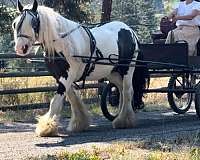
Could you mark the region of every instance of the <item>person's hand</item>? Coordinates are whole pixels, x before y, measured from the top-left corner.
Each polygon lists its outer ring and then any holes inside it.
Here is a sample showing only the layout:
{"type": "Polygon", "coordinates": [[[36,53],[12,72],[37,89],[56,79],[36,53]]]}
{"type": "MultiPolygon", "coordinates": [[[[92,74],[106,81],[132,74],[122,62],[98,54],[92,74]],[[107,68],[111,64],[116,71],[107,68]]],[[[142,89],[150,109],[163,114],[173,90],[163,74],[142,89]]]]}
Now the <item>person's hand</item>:
{"type": "Polygon", "coordinates": [[[172,22],[176,22],[178,20],[178,16],[174,16],[172,19],[172,22]]]}

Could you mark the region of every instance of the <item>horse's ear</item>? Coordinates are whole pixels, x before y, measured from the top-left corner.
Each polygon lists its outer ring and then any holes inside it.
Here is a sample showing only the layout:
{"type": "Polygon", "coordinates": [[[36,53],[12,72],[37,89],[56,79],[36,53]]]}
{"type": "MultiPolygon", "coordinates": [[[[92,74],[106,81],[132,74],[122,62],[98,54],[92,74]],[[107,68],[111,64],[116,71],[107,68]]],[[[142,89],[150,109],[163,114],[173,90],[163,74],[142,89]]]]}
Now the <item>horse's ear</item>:
{"type": "Polygon", "coordinates": [[[19,0],[17,0],[17,9],[20,13],[21,12],[23,11],[23,7],[19,0]]]}
{"type": "Polygon", "coordinates": [[[36,12],[37,10],[38,4],[37,0],[34,0],[32,11],[36,12]]]}

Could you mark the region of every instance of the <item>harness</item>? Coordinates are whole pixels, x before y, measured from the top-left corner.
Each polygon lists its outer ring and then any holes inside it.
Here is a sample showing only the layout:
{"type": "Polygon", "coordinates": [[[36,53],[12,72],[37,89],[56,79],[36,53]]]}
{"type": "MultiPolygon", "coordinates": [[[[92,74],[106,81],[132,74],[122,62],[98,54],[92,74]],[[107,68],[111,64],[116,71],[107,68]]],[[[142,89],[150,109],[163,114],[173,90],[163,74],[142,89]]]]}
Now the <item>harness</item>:
{"type": "MultiPolygon", "coordinates": [[[[87,60],[87,63],[84,70],[82,75],[77,82],[83,81],[81,89],[82,88],[84,88],[85,84],[86,77],[90,75],[90,74],[95,68],[95,63],[99,60],[103,58],[103,54],[101,52],[97,47],[96,45],[96,41],[93,35],[88,27],[83,25],[80,25],[70,31],[66,33],[60,35],[62,36],[59,37],[64,38],[68,36],[73,32],[79,28],[81,27],[85,30],[89,37],[90,41],[90,55],[87,60]],[[93,61],[94,55],[95,54],[96,54],[95,61],[93,61]]],[[[82,59],[82,60],[84,63],[86,62],[82,59]]],[[[73,56],[76,57],[80,57],[78,56],[73,56]]],[[[76,85],[78,86],[77,83],[76,85]]]]}
{"type": "Polygon", "coordinates": [[[82,75],[78,81],[83,81],[82,88],[84,88],[86,77],[90,75],[91,72],[95,69],[95,65],[97,61],[103,58],[103,56],[102,52],[98,49],[96,45],[96,41],[93,35],[88,27],[84,26],[82,26],[85,30],[89,37],[90,41],[90,56],[85,67],[84,71],[82,75]],[[95,61],[92,61],[94,53],[96,53],[95,61]]]}
{"type": "Polygon", "coordinates": [[[40,22],[40,21],[38,12],[35,12],[31,10],[27,9],[23,10],[21,14],[21,18],[18,24],[17,29],[17,37],[23,37],[31,40],[32,41],[33,41],[32,37],[28,35],[24,34],[21,34],[21,29],[22,25],[27,13],[32,16],[31,25],[33,29],[35,34],[35,36],[36,40],[39,36],[40,22]]]}

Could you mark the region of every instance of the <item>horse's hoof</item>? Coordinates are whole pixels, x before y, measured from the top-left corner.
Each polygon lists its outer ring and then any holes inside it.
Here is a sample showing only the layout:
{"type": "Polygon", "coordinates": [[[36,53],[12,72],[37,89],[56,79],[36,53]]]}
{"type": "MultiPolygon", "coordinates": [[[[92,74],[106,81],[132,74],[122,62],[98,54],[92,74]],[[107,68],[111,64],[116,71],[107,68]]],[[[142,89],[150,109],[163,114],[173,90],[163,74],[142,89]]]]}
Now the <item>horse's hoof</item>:
{"type": "Polygon", "coordinates": [[[130,128],[134,128],[136,125],[136,120],[135,113],[131,114],[127,114],[129,115],[121,117],[119,115],[112,123],[113,128],[119,129],[130,128]]]}
{"type": "Polygon", "coordinates": [[[79,132],[86,130],[87,128],[88,130],[89,125],[89,121],[91,120],[88,119],[86,120],[84,120],[80,122],[80,121],[73,120],[71,121],[70,122],[67,128],[67,131],[70,132],[76,132],[74,133],[79,132]]]}
{"type": "Polygon", "coordinates": [[[36,129],[35,131],[37,135],[37,136],[46,137],[57,136],[58,132],[58,123],[55,117],[51,118],[48,118],[48,120],[45,116],[41,116],[43,117],[38,118],[38,124],[36,125],[36,129]]]}

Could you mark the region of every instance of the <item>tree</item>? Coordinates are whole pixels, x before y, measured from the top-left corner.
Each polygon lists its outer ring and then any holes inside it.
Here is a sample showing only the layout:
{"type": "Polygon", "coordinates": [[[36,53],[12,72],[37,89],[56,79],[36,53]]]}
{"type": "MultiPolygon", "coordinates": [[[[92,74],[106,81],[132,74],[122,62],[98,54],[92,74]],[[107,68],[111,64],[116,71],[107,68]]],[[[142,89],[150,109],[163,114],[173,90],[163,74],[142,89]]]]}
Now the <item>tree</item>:
{"type": "Polygon", "coordinates": [[[1,2],[0,5],[0,33],[10,33],[12,31],[11,24],[15,16],[15,10],[9,7],[7,7],[5,3],[1,2]]]}
{"type": "Polygon", "coordinates": [[[103,0],[102,7],[101,22],[105,22],[110,21],[111,14],[112,8],[112,0],[103,0]]]}
{"type": "Polygon", "coordinates": [[[85,22],[89,21],[89,16],[87,12],[85,11],[84,10],[84,4],[85,4],[90,2],[90,0],[59,0],[44,0],[43,3],[45,5],[49,7],[51,7],[58,11],[61,14],[69,19],[75,20],[81,22],[85,22]]]}
{"type": "Polygon", "coordinates": [[[12,43],[9,43],[13,40],[12,33],[13,32],[11,26],[13,20],[16,14],[15,9],[11,8],[7,3],[9,1],[3,1],[1,0],[0,3],[0,34],[1,32],[0,37],[0,52],[5,52],[14,50],[13,49],[13,48],[10,44],[12,43]]]}
{"type": "Polygon", "coordinates": [[[114,0],[113,2],[112,19],[115,19],[120,20],[126,23],[133,28],[134,32],[135,30],[141,42],[151,42],[151,32],[156,29],[157,25],[157,21],[155,17],[155,11],[153,5],[152,5],[154,0],[130,0],[124,1],[118,0],[114,0]]]}

